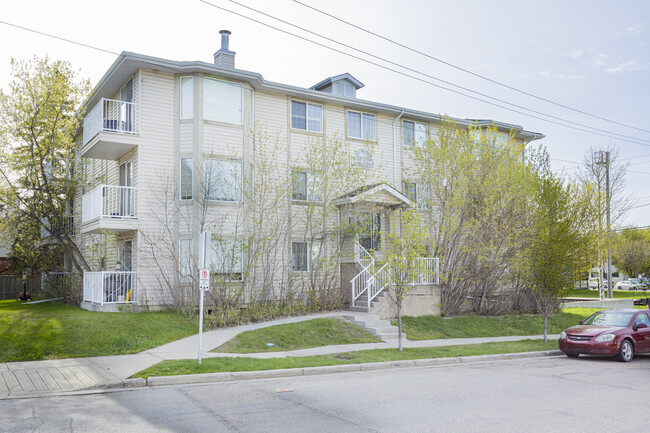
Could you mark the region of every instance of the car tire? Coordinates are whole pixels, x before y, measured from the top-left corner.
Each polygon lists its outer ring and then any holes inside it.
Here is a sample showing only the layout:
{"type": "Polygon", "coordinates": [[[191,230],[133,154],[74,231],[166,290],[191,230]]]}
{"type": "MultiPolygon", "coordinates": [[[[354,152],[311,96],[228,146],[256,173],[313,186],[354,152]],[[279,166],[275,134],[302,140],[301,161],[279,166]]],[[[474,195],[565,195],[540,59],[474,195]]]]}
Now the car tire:
{"type": "Polygon", "coordinates": [[[579,354],[577,353],[573,353],[565,352],[565,355],[570,358],[578,358],[579,356],[579,354]]]}
{"type": "Polygon", "coordinates": [[[619,352],[617,359],[622,362],[629,362],[633,359],[634,355],[634,348],[630,340],[625,339],[621,344],[619,352]]]}

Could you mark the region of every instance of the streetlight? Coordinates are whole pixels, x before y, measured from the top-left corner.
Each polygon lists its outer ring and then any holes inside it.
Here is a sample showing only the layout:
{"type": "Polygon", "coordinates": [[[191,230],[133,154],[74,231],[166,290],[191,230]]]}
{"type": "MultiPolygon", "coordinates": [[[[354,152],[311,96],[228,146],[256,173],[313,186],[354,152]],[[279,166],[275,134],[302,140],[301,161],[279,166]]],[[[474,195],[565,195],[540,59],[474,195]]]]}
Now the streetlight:
{"type": "Polygon", "coordinates": [[[606,196],[607,218],[607,278],[608,298],[613,298],[612,285],[611,258],[611,237],[610,214],[610,187],[609,183],[610,155],[610,151],[600,151],[595,154],[597,165],[605,165],[606,169],[606,196]]]}

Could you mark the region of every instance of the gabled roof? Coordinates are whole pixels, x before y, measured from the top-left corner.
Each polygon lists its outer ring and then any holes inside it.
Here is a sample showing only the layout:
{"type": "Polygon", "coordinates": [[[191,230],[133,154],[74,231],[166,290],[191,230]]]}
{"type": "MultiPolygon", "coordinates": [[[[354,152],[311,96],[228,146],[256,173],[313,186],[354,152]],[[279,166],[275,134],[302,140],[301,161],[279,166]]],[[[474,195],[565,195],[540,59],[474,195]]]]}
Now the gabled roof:
{"type": "Polygon", "coordinates": [[[415,207],[414,202],[393,187],[385,183],[376,183],[378,184],[366,185],[341,196],[333,201],[336,206],[364,202],[368,203],[387,204],[392,207],[415,207]],[[392,200],[388,202],[380,197],[388,197],[392,200]]]}
{"type": "Polygon", "coordinates": [[[319,90],[324,87],[336,81],[345,80],[349,81],[357,90],[363,87],[365,85],[348,73],[344,73],[333,77],[329,77],[318,83],[309,88],[311,90],[319,90]]]}

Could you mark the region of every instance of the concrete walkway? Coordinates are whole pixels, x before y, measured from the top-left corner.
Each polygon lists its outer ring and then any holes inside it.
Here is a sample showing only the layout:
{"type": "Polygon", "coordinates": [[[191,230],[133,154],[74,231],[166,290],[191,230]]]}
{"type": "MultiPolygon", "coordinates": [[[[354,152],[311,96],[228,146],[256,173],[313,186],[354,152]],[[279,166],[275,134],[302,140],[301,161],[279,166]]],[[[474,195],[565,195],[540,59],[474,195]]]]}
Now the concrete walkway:
{"type": "MultiPolygon", "coordinates": [[[[203,332],[202,342],[202,358],[227,357],[275,358],[321,355],[362,350],[397,348],[397,333],[390,330],[391,324],[387,321],[382,321],[372,314],[347,311],[337,311],[283,319],[203,332]],[[220,346],[242,332],[276,325],[310,320],[317,318],[343,318],[359,323],[371,323],[390,336],[380,343],[369,343],[329,346],[282,352],[271,352],[246,354],[214,353],[208,351],[220,346]]],[[[198,334],[152,349],[137,354],[24,362],[0,363],[0,399],[32,397],[80,391],[87,392],[94,390],[145,385],[143,379],[128,379],[134,374],[164,360],[179,359],[196,359],[198,355],[198,334]]],[[[526,336],[431,340],[410,341],[403,338],[403,347],[428,347],[495,342],[513,341],[544,338],[540,335],[526,336]]],[[[549,335],[548,339],[557,339],[560,335],[549,335]]]]}

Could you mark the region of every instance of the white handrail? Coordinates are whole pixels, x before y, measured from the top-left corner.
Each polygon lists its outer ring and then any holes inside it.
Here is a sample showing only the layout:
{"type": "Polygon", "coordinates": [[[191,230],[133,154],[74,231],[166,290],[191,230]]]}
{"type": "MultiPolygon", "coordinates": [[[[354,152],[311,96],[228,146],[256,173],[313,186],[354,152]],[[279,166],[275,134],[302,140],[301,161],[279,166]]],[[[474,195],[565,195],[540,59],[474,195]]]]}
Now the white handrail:
{"type": "Polygon", "coordinates": [[[136,207],[135,194],[136,188],[132,187],[109,185],[101,185],[82,196],[82,223],[98,218],[112,218],[131,219],[136,218],[136,207]]]}
{"type": "Polygon", "coordinates": [[[136,110],[136,103],[102,98],[84,119],[83,128],[83,145],[87,143],[96,135],[100,132],[116,132],[126,134],[138,134],[136,110]]]}

